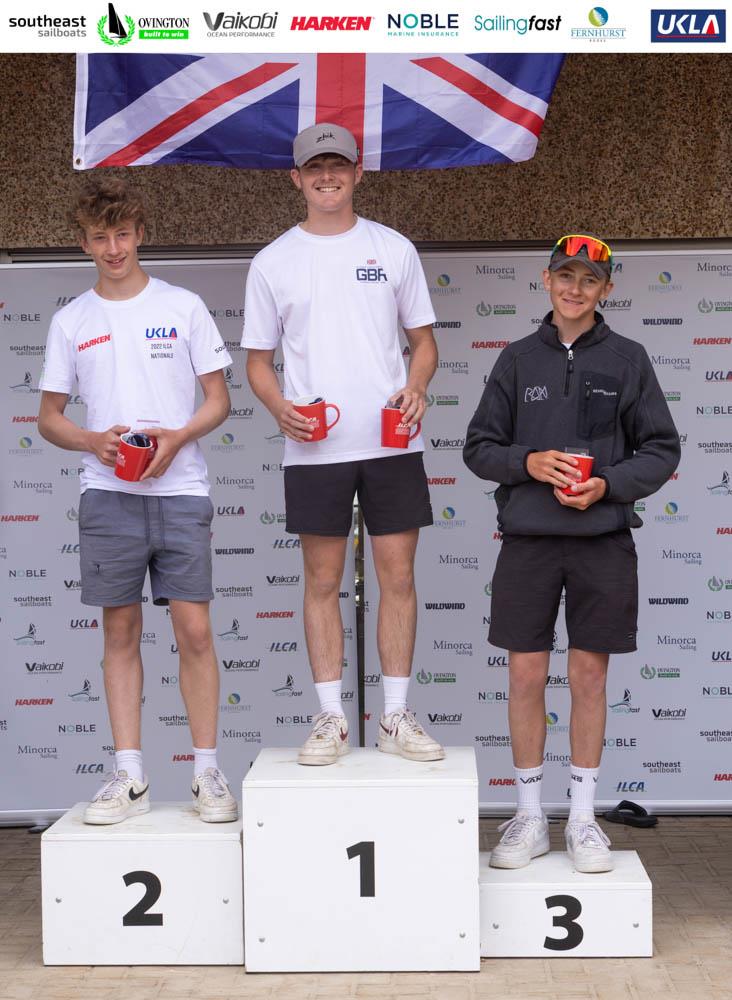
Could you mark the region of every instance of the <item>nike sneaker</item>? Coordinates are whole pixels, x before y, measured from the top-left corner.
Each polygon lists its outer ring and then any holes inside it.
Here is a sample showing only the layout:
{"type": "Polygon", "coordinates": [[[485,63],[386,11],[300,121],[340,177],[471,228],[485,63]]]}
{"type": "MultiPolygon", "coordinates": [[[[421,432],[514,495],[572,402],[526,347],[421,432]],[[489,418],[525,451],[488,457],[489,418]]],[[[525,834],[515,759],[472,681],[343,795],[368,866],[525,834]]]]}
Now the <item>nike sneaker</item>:
{"type": "Polygon", "coordinates": [[[596,821],[592,812],[579,817],[566,825],[565,836],[568,855],[576,871],[584,873],[599,873],[613,870],[614,863],[610,849],[610,841],[596,821]]]}
{"type": "Polygon", "coordinates": [[[491,852],[489,862],[491,867],[506,869],[517,869],[527,866],[533,858],[547,853],[550,848],[548,822],[545,816],[519,812],[513,818],[503,823],[498,827],[498,831],[504,833],[500,841],[491,852]]]}
{"type": "Polygon", "coordinates": [[[125,770],[118,770],[106,776],[107,780],[88,805],[84,813],[84,822],[88,824],[103,825],[119,823],[131,816],[147,813],[150,809],[149,790],[149,783],[146,778],[141,782],[129,776],[125,770]]]}
{"type": "Polygon", "coordinates": [[[423,730],[412,711],[405,709],[380,716],[377,746],[380,751],[401,756],[407,759],[417,761],[433,761],[445,759],[445,749],[423,730]]]}
{"type": "Polygon", "coordinates": [[[238,816],[238,808],[237,803],[231,793],[225,777],[219,769],[209,767],[201,774],[194,777],[192,788],[194,810],[198,812],[201,820],[212,823],[235,821],[238,816]]]}
{"type": "Polygon", "coordinates": [[[348,738],[348,726],[346,718],[341,714],[322,712],[315,715],[313,728],[307,739],[298,752],[298,763],[305,765],[328,765],[336,762],[339,757],[347,753],[349,749],[348,738]]]}

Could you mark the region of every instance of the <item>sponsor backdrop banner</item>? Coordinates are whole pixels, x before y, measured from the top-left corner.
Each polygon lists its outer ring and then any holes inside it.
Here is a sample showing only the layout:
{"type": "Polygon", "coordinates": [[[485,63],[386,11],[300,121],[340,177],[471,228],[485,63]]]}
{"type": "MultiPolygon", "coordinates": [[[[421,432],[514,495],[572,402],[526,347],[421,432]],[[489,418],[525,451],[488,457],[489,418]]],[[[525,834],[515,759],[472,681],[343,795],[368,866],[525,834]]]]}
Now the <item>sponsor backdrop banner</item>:
{"type": "MultiPolygon", "coordinates": [[[[640,612],[637,654],[612,657],[608,685],[608,724],[597,798],[611,804],[624,797],[670,809],[729,808],[732,685],[732,414],[732,253],[627,253],[618,256],[613,293],[603,308],[609,326],[645,344],[683,440],[682,461],[675,477],[655,495],[636,504],[644,526],[634,533],[639,556],[640,612]]],[[[475,745],[479,763],[481,805],[497,809],[514,802],[513,771],[507,720],[508,678],[507,652],[488,645],[491,580],[499,545],[493,483],[477,479],[461,461],[465,432],[501,347],[533,331],[549,308],[540,277],[546,254],[428,253],[423,259],[436,313],[440,359],[423,428],[435,526],[421,533],[416,566],[419,620],[410,705],[433,734],[445,744],[475,745]]],[[[566,676],[567,636],[560,608],[546,694],[545,802],[566,808],[568,800],[570,699],[566,676]]],[[[366,605],[366,742],[374,743],[382,704],[376,638],[377,589],[371,561],[364,569],[366,605]]],[[[543,405],[540,385],[533,405],[543,405]]]]}
{"type": "MultiPolygon", "coordinates": [[[[732,483],[732,336],[732,252],[621,253],[614,292],[603,308],[610,326],[646,344],[683,440],[679,473],[658,494],[637,504],[645,526],[634,534],[639,553],[641,604],[638,653],[612,659],[608,689],[608,729],[598,798],[607,803],[625,797],[672,810],[729,808],[732,683],[732,483]]],[[[86,265],[11,265],[0,268],[5,456],[0,569],[6,592],[1,626],[6,675],[0,695],[0,749],[6,778],[0,789],[0,813],[9,818],[62,809],[91,795],[114,760],[103,694],[101,610],[80,605],[77,531],[79,455],[50,446],[37,434],[38,386],[48,325],[54,311],[92,284],[95,271],[86,265]]],[[[548,308],[540,277],[544,255],[528,252],[435,252],[422,255],[436,309],[440,367],[433,381],[424,430],[435,526],[422,532],[417,560],[419,625],[410,703],[434,734],[446,744],[477,747],[483,808],[506,809],[513,799],[506,652],[487,645],[492,570],[500,542],[495,523],[494,483],[477,480],[461,462],[465,430],[501,346],[532,331],[548,308]]],[[[203,442],[212,487],[215,600],[211,612],[221,676],[220,744],[222,765],[236,786],[262,746],[301,743],[316,709],[302,627],[302,573],[298,539],[285,534],[280,434],[247,385],[240,343],[245,260],[146,264],[150,273],[194,290],[204,297],[235,361],[226,374],[233,402],[229,420],[203,442]]],[[[192,757],[185,710],[177,687],[178,657],[168,613],[151,605],[146,591],[142,650],[146,673],[143,738],[148,769],[157,800],[187,798],[192,757]]],[[[547,690],[546,801],[564,807],[567,801],[569,696],[566,680],[566,630],[560,613],[547,690]]],[[[366,743],[374,744],[382,700],[375,630],[378,597],[368,545],[365,570],[366,743]]],[[[356,612],[353,562],[349,557],[341,591],[345,638],[344,708],[357,734],[356,612]]],[[[84,407],[73,395],[66,412],[83,423],[84,407]]]]}

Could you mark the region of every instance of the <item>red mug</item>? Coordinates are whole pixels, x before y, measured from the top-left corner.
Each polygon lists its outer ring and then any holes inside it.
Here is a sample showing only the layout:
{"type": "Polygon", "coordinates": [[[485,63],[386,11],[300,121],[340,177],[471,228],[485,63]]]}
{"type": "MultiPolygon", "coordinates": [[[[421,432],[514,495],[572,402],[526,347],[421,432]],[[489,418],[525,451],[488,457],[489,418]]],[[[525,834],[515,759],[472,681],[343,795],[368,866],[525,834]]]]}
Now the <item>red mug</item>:
{"type": "Polygon", "coordinates": [[[399,408],[387,407],[381,410],[381,443],[382,447],[406,449],[410,441],[419,434],[421,427],[421,420],[412,429],[403,420],[403,416],[399,408]]]}
{"type": "MultiPolygon", "coordinates": [[[[578,462],[578,466],[576,471],[580,471],[581,477],[575,481],[578,483],[584,483],[590,478],[592,471],[594,459],[592,456],[577,454],[571,454],[578,462]]],[[[566,495],[575,495],[571,485],[561,488],[561,492],[566,495]]]]}
{"type": "Polygon", "coordinates": [[[128,432],[121,435],[114,472],[117,477],[125,481],[132,482],[138,482],[152,459],[157,448],[157,442],[155,438],[133,432],[128,432]],[[139,442],[143,439],[148,442],[145,446],[139,442]]]}
{"type": "Polygon", "coordinates": [[[308,441],[319,441],[326,438],[329,430],[336,425],[340,417],[340,408],[335,404],[326,402],[320,397],[314,397],[299,397],[293,401],[294,408],[308,420],[312,434],[308,441]],[[327,423],[326,412],[329,407],[336,411],[336,418],[331,423],[327,423]]]}

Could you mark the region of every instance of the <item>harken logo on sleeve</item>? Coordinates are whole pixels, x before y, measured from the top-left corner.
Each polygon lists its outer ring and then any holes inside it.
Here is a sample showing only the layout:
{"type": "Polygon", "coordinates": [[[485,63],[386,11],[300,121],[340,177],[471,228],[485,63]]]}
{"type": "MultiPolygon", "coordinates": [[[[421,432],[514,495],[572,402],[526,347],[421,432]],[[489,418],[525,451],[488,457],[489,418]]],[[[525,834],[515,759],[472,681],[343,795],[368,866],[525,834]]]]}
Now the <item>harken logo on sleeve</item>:
{"type": "Polygon", "coordinates": [[[548,391],[546,385],[542,386],[525,387],[524,402],[529,403],[541,401],[546,401],[548,398],[548,391]]]}

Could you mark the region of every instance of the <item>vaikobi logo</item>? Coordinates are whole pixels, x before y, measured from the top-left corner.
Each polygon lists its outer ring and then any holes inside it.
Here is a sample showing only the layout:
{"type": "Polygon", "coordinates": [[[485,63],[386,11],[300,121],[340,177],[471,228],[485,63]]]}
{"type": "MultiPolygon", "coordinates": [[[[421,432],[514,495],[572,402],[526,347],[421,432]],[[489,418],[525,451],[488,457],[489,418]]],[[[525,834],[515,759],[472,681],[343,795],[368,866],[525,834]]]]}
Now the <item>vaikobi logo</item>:
{"type": "Polygon", "coordinates": [[[726,41],[726,9],[651,9],[651,43],[718,43],[726,41]]]}
{"type": "Polygon", "coordinates": [[[245,15],[238,11],[234,13],[217,12],[216,14],[202,12],[207,29],[208,37],[224,36],[241,38],[248,37],[274,37],[279,12],[268,12],[245,15]]]}
{"type": "Polygon", "coordinates": [[[136,31],[135,21],[126,14],[121,19],[113,4],[108,3],[108,14],[100,18],[97,23],[97,32],[102,42],[107,45],[118,47],[128,44],[134,36],[136,31]]]}

